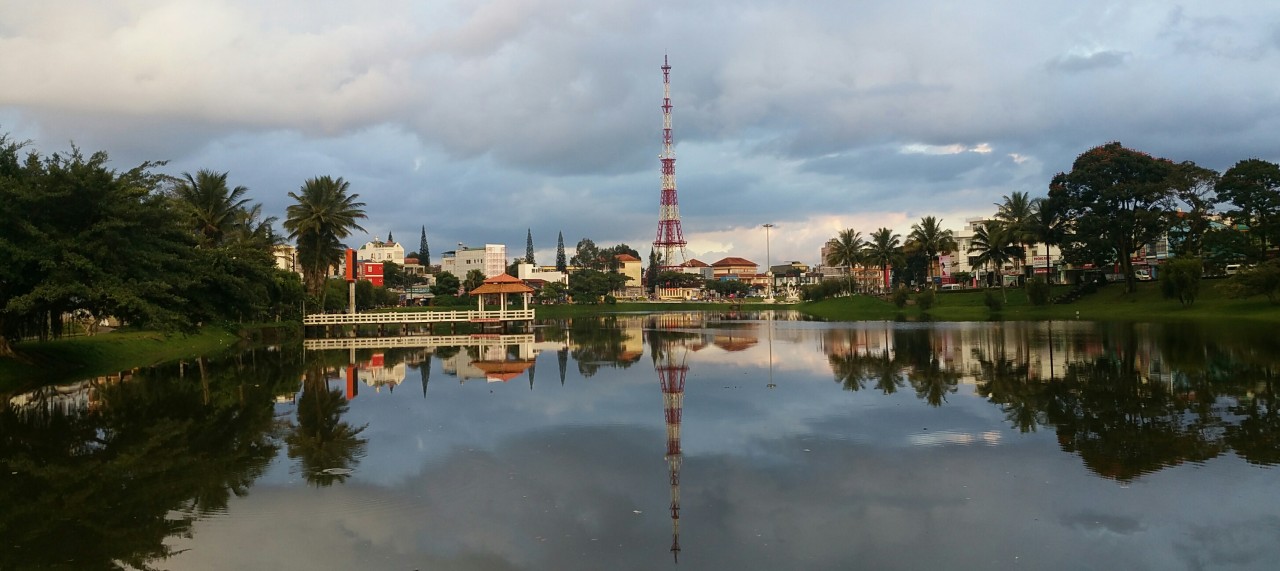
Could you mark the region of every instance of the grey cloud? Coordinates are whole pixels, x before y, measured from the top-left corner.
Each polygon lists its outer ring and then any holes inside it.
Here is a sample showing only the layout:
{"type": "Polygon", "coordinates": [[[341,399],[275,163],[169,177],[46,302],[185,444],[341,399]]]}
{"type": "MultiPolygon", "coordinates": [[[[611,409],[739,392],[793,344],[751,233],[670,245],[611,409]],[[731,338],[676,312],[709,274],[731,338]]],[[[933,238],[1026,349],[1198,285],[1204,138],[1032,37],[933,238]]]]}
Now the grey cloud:
{"type": "Polygon", "coordinates": [[[1078,55],[1072,54],[1060,56],[1048,62],[1045,66],[1051,71],[1073,73],[1098,69],[1121,67],[1132,55],[1126,52],[1113,50],[1105,50],[1085,55],[1078,55]]]}

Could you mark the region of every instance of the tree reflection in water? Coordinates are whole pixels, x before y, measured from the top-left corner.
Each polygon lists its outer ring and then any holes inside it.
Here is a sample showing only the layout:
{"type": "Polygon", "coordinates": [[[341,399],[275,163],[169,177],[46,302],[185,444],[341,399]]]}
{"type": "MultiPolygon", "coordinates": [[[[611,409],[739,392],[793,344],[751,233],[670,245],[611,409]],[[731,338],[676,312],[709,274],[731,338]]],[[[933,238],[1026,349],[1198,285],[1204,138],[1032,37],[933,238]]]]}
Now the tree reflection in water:
{"type": "Polygon", "coordinates": [[[348,409],[348,403],[342,390],[330,389],[324,367],[311,365],[306,371],[301,395],[297,404],[296,422],[285,439],[288,449],[288,458],[299,461],[298,470],[307,481],[318,488],[345,482],[364,453],[366,441],[358,436],[366,427],[354,427],[341,419],[348,409]]]}
{"type": "Polygon", "coordinates": [[[274,395],[291,392],[287,379],[298,379],[298,351],[274,351],[245,360],[236,358],[161,367],[93,380],[78,398],[65,387],[47,387],[13,400],[7,396],[0,398],[0,467],[5,477],[0,489],[0,536],[4,537],[4,549],[0,549],[0,569],[149,569],[173,554],[165,539],[189,535],[196,518],[226,510],[231,497],[245,495],[279,449],[272,439],[274,395]]]}

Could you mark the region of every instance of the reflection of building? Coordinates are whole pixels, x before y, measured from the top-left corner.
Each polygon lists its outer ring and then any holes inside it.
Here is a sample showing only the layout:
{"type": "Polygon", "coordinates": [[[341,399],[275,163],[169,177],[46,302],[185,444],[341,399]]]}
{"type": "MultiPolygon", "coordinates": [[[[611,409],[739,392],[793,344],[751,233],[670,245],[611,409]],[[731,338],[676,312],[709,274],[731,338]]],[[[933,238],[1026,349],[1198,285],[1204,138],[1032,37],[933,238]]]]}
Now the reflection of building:
{"type": "Polygon", "coordinates": [[[385,385],[392,390],[406,379],[406,366],[404,362],[397,363],[386,366],[384,354],[380,352],[373,354],[369,360],[357,364],[357,374],[360,381],[378,391],[385,385]]]}
{"type": "Polygon", "coordinates": [[[512,336],[506,337],[522,337],[521,342],[505,343],[500,337],[495,335],[495,343],[483,345],[460,346],[457,353],[441,358],[442,369],[445,373],[458,377],[460,383],[474,379],[484,379],[488,382],[506,382],[517,378],[534,365],[539,349],[535,348],[532,335],[512,336]]]}

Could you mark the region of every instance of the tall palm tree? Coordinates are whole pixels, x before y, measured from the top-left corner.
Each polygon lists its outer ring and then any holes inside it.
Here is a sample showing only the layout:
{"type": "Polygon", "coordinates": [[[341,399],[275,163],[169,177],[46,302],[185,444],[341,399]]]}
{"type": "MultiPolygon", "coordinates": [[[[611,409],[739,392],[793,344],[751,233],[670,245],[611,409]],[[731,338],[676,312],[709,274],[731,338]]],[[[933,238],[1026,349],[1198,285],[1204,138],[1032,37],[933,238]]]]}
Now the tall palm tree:
{"type": "Polygon", "coordinates": [[[1002,196],[1002,203],[994,203],[998,208],[995,218],[1005,223],[1006,228],[1013,234],[1014,242],[1024,246],[1024,256],[1017,259],[1020,268],[1025,267],[1025,246],[1034,240],[1033,220],[1034,214],[1034,202],[1026,192],[1014,192],[1010,195],[1002,196]]]}
{"type": "Polygon", "coordinates": [[[1030,222],[1030,228],[1034,241],[1045,244],[1046,252],[1045,260],[1046,280],[1050,274],[1050,246],[1060,244],[1065,230],[1065,220],[1053,201],[1047,198],[1038,198],[1033,201],[1033,210],[1030,222]]]}
{"type": "Polygon", "coordinates": [[[852,294],[854,290],[853,281],[853,269],[855,265],[861,264],[864,258],[864,250],[866,243],[861,236],[861,233],[850,227],[839,232],[837,236],[828,242],[829,250],[824,262],[828,265],[837,267],[846,266],[849,283],[849,289],[852,294]]]}
{"type": "Polygon", "coordinates": [[[349,184],[340,177],[335,179],[327,175],[306,180],[298,193],[290,192],[289,196],[298,202],[287,207],[284,229],[290,232],[289,238],[297,241],[298,257],[309,292],[318,297],[323,295],[325,277],[328,269],[338,263],[342,256],[342,239],[350,235],[353,229],[364,230],[355,220],[367,217],[362,208],[366,204],[356,201],[358,194],[348,194],[349,184]]]}
{"type": "Polygon", "coordinates": [[[997,220],[993,220],[980,225],[972,238],[970,252],[980,252],[974,259],[975,265],[991,265],[999,280],[1003,299],[1007,301],[1001,269],[1005,264],[1017,258],[1022,253],[1022,248],[1014,243],[1014,234],[1008,224],[997,220]]]}
{"type": "Polygon", "coordinates": [[[952,230],[942,228],[940,220],[932,216],[927,216],[922,218],[921,222],[912,226],[912,230],[907,239],[916,242],[921,248],[929,259],[928,281],[932,287],[933,266],[941,252],[948,252],[958,249],[952,230]]]}
{"type": "Polygon", "coordinates": [[[193,176],[189,173],[184,173],[173,189],[174,196],[178,199],[181,209],[188,215],[188,223],[201,246],[207,247],[220,245],[227,236],[232,233],[242,219],[246,204],[251,201],[243,197],[248,191],[247,187],[239,186],[228,188],[227,179],[228,173],[202,169],[193,176]]]}
{"type": "Polygon", "coordinates": [[[901,253],[900,235],[893,233],[890,229],[882,227],[873,232],[865,250],[865,255],[869,261],[878,265],[881,270],[881,280],[882,287],[887,276],[887,268],[901,253]]]}

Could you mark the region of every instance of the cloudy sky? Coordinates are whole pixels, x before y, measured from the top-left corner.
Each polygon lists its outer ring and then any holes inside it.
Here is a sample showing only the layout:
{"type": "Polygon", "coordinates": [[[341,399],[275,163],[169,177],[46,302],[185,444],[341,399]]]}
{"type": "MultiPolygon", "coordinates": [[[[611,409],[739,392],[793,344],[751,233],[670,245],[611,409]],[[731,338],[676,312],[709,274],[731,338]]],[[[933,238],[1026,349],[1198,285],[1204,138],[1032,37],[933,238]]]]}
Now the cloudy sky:
{"type": "Polygon", "coordinates": [[[166,160],[165,172],[225,171],[271,214],[282,218],[292,192],[312,175],[342,176],[366,204],[367,218],[352,245],[389,233],[414,251],[423,225],[435,257],[458,244],[506,243],[511,255],[523,255],[526,228],[532,231],[540,263],[552,262],[558,231],[570,249],[584,236],[603,246],[626,242],[646,255],[657,230],[663,56],[670,56],[680,206],[689,256],[711,262],[729,254],[765,262],[765,222],[772,222],[770,259],[817,262],[819,246],[846,226],[868,233],[883,225],[905,234],[920,217],[934,214],[955,230],[1014,190],[1043,196],[1049,179],[1083,151],[1108,141],[1221,170],[1244,158],[1280,159],[1280,4],[1259,0],[1185,3],[1124,1],[841,2],[565,0],[413,1],[52,1],[0,0],[0,131],[45,153],[69,149],[106,150],[121,170],[147,160],[166,160]]]}

